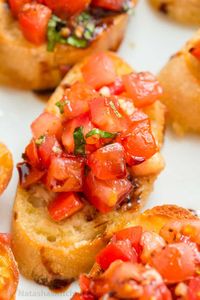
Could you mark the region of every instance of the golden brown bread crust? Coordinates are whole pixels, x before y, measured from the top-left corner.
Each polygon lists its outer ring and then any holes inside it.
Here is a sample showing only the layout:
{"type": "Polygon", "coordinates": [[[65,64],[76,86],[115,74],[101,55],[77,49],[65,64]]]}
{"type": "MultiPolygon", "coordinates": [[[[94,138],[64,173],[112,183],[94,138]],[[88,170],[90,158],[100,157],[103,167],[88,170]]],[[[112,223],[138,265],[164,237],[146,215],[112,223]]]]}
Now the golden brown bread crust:
{"type": "Polygon", "coordinates": [[[149,0],[152,5],[158,10],[164,14],[179,22],[187,24],[195,25],[199,25],[200,23],[200,4],[199,0],[149,0]]]}
{"type": "Polygon", "coordinates": [[[12,156],[10,152],[4,144],[0,143],[0,196],[6,188],[11,178],[13,169],[13,163],[12,156]]]}
{"type": "Polygon", "coordinates": [[[193,39],[190,40],[177,55],[173,56],[166,65],[161,71],[159,75],[159,79],[162,86],[164,90],[164,94],[161,100],[165,103],[168,109],[170,118],[172,122],[174,128],[178,131],[187,131],[200,132],[200,62],[190,54],[189,50],[199,41],[200,43],[200,31],[198,31],[193,39]]]}
{"type": "Polygon", "coordinates": [[[80,49],[66,45],[56,45],[54,52],[48,52],[46,44],[38,47],[28,42],[23,36],[19,28],[18,22],[14,20],[10,12],[6,6],[6,0],[0,0],[0,19],[1,23],[0,30],[0,84],[9,85],[19,88],[37,90],[53,89],[59,84],[63,76],[61,70],[62,66],[68,66],[70,67],[85,57],[97,51],[109,49],[115,51],[122,41],[128,20],[128,14],[120,14],[112,18],[112,22],[108,26],[91,44],[90,46],[84,49],[80,49]]]}
{"type": "MultiPolygon", "coordinates": [[[[25,276],[38,282],[50,286],[60,283],[64,283],[78,277],[80,273],[89,271],[93,264],[95,256],[98,252],[105,244],[112,233],[125,226],[129,222],[139,213],[139,209],[144,206],[146,200],[153,187],[153,184],[159,172],[151,176],[135,178],[133,182],[134,188],[134,199],[132,207],[127,210],[123,207],[119,210],[104,214],[97,213],[89,204],[80,212],[65,221],[58,223],[53,222],[49,217],[45,206],[38,205],[34,204],[33,198],[31,193],[19,187],[17,193],[13,211],[13,221],[12,225],[13,241],[13,250],[21,272],[25,276]]],[[[165,107],[158,101],[148,108],[148,113],[151,119],[154,132],[160,148],[163,138],[165,107]]],[[[49,111],[59,115],[59,110],[54,104],[61,98],[64,86],[78,80],[81,80],[81,67],[84,62],[77,65],[69,72],[61,84],[50,99],[46,109],[49,111]]],[[[112,59],[119,75],[129,73],[132,69],[118,57],[112,53],[108,53],[112,59]]]]}

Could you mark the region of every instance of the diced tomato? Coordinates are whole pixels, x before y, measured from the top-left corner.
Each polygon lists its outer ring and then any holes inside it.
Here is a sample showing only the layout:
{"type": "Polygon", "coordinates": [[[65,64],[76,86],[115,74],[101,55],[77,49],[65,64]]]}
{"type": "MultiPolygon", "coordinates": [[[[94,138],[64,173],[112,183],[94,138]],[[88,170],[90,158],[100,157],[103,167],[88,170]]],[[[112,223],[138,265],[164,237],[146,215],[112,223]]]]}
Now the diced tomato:
{"type": "Polygon", "coordinates": [[[121,78],[119,77],[120,78],[116,78],[116,80],[112,83],[109,85],[108,86],[111,95],[118,95],[122,94],[125,90],[123,82],[121,78]]]}
{"type": "Polygon", "coordinates": [[[129,121],[125,117],[121,115],[119,109],[120,109],[119,104],[116,99],[110,98],[100,97],[91,101],[90,105],[91,115],[92,122],[99,128],[101,129],[112,133],[121,132],[128,130],[129,126],[130,126],[129,121]]]}
{"type": "Polygon", "coordinates": [[[125,150],[125,152],[127,156],[127,162],[129,165],[133,165],[139,162],[143,162],[144,160],[148,159],[152,156],[157,152],[157,146],[153,135],[151,131],[151,127],[150,120],[146,120],[141,122],[137,122],[131,126],[133,127],[129,129],[129,133],[125,133],[120,136],[119,138],[125,150]]]}
{"type": "Polygon", "coordinates": [[[19,163],[17,166],[17,167],[19,174],[20,179],[20,183],[23,188],[26,188],[39,181],[44,176],[45,172],[43,171],[38,170],[34,168],[33,168],[25,162],[23,163],[19,163]]]}
{"type": "Polygon", "coordinates": [[[121,11],[122,10],[124,5],[126,1],[124,0],[92,0],[92,5],[95,6],[110,10],[119,11],[121,11]]]}
{"type": "Polygon", "coordinates": [[[82,180],[84,168],[84,159],[75,157],[71,156],[73,157],[54,157],[51,161],[51,163],[49,167],[46,180],[46,184],[50,190],[54,191],[55,192],[68,192],[73,191],[77,192],[82,190],[82,180]]]}
{"type": "Polygon", "coordinates": [[[54,221],[60,221],[71,216],[78,211],[82,209],[84,205],[82,201],[80,200],[78,195],[70,192],[71,193],[59,193],[54,200],[50,203],[48,207],[48,211],[51,217],[54,221]]]}
{"type": "Polygon", "coordinates": [[[95,299],[93,295],[91,294],[85,293],[81,294],[79,293],[75,293],[72,298],[72,300],[94,300],[95,299]]]}
{"type": "Polygon", "coordinates": [[[96,261],[104,271],[105,270],[110,266],[110,264],[117,260],[127,261],[134,262],[134,263],[138,261],[138,256],[135,249],[131,246],[131,242],[128,240],[123,240],[121,241],[116,241],[118,242],[108,244],[104,249],[100,251],[96,258],[96,261]]]}
{"type": "Polygon", "coordinates": [[[67,119],[71,119],[76,117],[88,111],[89,111],[89,103],[97,94],[89,85],[79,82],[81,83],[75,83],[71,88],[66,90],[63,98],[62,101],[64,101],[64,114],[67,119]]]}
{"type": "Polygon", "coordinates": [[[26,157],[28,161],[32,166],[37,168],[39,165],[39,163],[38,150],[34,140],[33,138],[27,147],[26,146],[25,153],[26,157]]]}
{"type": "Polygon", "coordinates": [[[199,43],[190,49],[190,53],[197,59],[200,60],[200,43],[199,43]]]}
{"type": "Polygon", "coordinates": [[[154,268],[156,268],[163,278],[169,283],[174,283],[187,280],[188,279],[195,274],[195,268],[196,270],[195,261],[195,254],[193,249],[191,246],[184,243],[173,243],[175,244],[170,244],[158,252],[151,259],[151,263],[154,268]]]}
{"type": "Polygon", "coordinates": [[[111,58],[105,53],[101,52],[102,53],[95,54],[90,57],[85,65],[83,66],[82,71],[83,76],[86,83],[93,87],[93,88],[98,89],[115,81],[116,77],[116,73],[114,64],[113,63],[111,58]]]}
{"type": "Polygon", "coordinates": [[[32,1],[30,0],[8,0],[9,5],[11,9],[12,13],[15,17],[18,17],[18,15],[24,4],[29,3],[32,1]]]}
{"type": "Polygon", "coordinates": [[[90,115],[87,113],[84,114],[77,117],[72,120],[68,121],[64,126],[64,128],[62,138],[62,142],[64,146],[68,153],[74,153],[74,138],[73,133],[74,135],[74,130],[78,127],[83,126],[83,132],[85,136],[89,131],[90,131],[93,129],[93,125],[91,122],[90,115]]]}
{"type": "Polygon", "coordinates": [[[43,4],[44,4],[50,8],[55,14],[60,16],[62,17],[66,17],[79,13],[85,9],[87,7],[91,0],[77,0],[72,2],[71,0],[42,0],[43,4]]]}
{"type": "Polygon", "coordinates": [[[7,233],[0,233],[0,243],[10,246],[11,246],[11,234],[7,233]]]}
{"type": "Polygon", "coordinates": [[[143,72],[139,73],[132,73],[128,75],[124,75],[123,78],[123,82],[126,90],[128,94],[133,100],[135,105],[140,108],[143,107],[150,105],[154,102],[159,99],[159,98],[162,94],[162,89],[159,83],[156,79],[151,73],[147,72],[143,72]]]}
{"type": "Polygon", "coordinates": [[[126,175],[126,166],[124,150],[120,143],[113,143],[115,144],[110,144],[103,147],[90,154],[88,158],[88,164],[92,171],[95,176],[100,179],[105,180],[121,178],[124,178],[126,175]]]}
{"type": "Polygon", "coordinates": [[[85,293],[89,292],[90,280],[90,279],[87,275],[83,274],[81,274],[79,278],[79,283],[81,291],[85,293]]]}
{"type": "Polygon", "coordinates": [[[19,14],[19,24],[25,38],[30,42],[38,46],[42,44],[46,41],[48,23],[52,13],[50,9],[47,7],[41,4],[35,3],[28,3],[23,6],[23,7],[19,14]]]}
{"type": "Polygon", "coordinates": [[[39,145],[38,146],[38,154],[40,159],[40,163],[44,168],[48,168],[50,164],[52,158],[56,156],[60,156],[62,152],[61,148],[55,136],[45,136],[44,141],[39,145]]]}
{"type": "Polygon", "coordinates": [[[0,295],[0,299],[3,300],[7,300],[14,299],[16,292],[19,280],[19,272],[11,250],[9,246],[3,243],[0,243],[0,264],[1,274],[0,295]]]}
{"type": "Polygon", "coordinates": [[[130,117],[131,121],[134,122],[144,121],[149,119],[148,115],[141,111],[142,110],[137,109],[136,108],[134,112],[130,117]]]}
{"type": "Polygon", "coordinates": [[[158,234],[156,232],[150,231],[144,231],[142,235],[141,240],[142,252],[140,258],[142,262],[146,264],[147,262],[148,264],[151,259],[151,256],[155,254],[156,256],[156,252],[160,250],[164,247],[166,246],[165,240],[158,234]]]}
{"type": "Polygon", "coordinates": [[[56,116],[47,112],[43,112],[31,125],[31,128],[34,138],[37,139],[44,135],[54,135],[59,139],[60,139],[62,132],[62,123],[60,119],[56,116]]]}
{"type": "Polygon", "coordinates": [[[141,248],[140,243],[142,235],[143,230],[141,226],[133,226],[135,227],[130,227],[122,230],[114,234],[112,240],[128,240],[130,241],[132,246],[134,247],[138,254],[141,252],[141,248]]]}
{"type": "Polygon", "coordinates": [[[143,296],[139,299],[144,300],[171,300],[173,299],[170,291],[164,283],[157,283],[157,285],[153,284],[145,285],[144,287],[144,291],[143,296]]]}
{"type": "Polygon", "coordinates": [[[196,277],[196,278],[191,279],[189,283],[188,294],[188,300],[199,300],[200,298],[200,277],[196,277]]]}
{"type": "Polygon", "coordinates": [[[83,190],[84,188],[84,193],[88,201],[101,212],[104,213],[111,211],[115,206],[125,199],[127,195],[131,192],[132,188],[131,182],[126,179],[108,180],[101,180],[96,178],[90,171],[86,177],[85,176],[83,190]]]}

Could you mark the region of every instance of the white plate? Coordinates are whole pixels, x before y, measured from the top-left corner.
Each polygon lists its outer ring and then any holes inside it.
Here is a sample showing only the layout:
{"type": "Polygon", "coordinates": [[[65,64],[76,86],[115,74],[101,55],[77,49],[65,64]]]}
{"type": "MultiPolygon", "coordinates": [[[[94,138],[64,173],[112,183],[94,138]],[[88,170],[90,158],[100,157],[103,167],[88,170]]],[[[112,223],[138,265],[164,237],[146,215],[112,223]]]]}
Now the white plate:
{"type": "MultiPolygon", "coordinates": [[[[192,34],[195,29],[177,25],[161,16],[153,11],[144,0],[141,0],[129,25],[128,32],[119,52],[121,56],[129,62],[132,66],[138,70],[149,70],[153,72],[158,72],[172,54],[177,51],[192,34]]],[[[183,139],[178,138],[171,133],[167,132],[163,151],[166,161],[166,167],[164,171],[156,182],[154,191],[151,196],[148,203],[148,207],[160,204],[172,203],[181,205],[187,208],[200,208],[200,186],[199,182],[200,174],[200,138],[196,136],[188,136],[183,139]]],[[[1,88],[0,93],[0,140],[7,144],[12,152],[16,163],[20,160],[21,154],[30,137],[30,131],[29,126],[31,122],[44,108],[45,102],[39,99],[30,92],[22,92],[9,89],[1,88]]],[[[48,299],[69,299],[72,295],[72,291],[77,287],[74,285],[64,294],[53,294],[48,289],[21,278],[16,300],[37,300],[41,298],[48,299]]],[[[17,183],[17,173],[15,169],[12,180],[7,190],[0,200],[0,232],[5,232],[9,230],[11,215],[11,210],[17,183]]]]}

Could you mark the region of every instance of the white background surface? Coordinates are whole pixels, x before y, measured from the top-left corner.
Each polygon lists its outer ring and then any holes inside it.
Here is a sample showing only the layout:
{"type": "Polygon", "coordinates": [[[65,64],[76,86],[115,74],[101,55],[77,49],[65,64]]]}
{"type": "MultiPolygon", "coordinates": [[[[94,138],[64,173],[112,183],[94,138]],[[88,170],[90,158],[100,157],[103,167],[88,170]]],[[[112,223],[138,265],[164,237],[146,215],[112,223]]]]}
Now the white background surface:
{"type": "MultiPolygon", "coordinates": [[[[154,12],[144,0],[141,0],[130,22],[126,37],[119,51],[121,56],[125,59],[137,70],[148,70],[157,73],[166,62],[170,56],[180,48],[196,29],[194,28],[189,28],[174,23],[154,12]]],[[[200,209],[200,137],[190,136],[183,138],[178,138],[172,133],[168,131],[166,135],[163,151],[166,162],[166,168],[157,181],[155,185],[154,191],[149,200],[148,208],[158,204],[173,203],[189,208],[193,208],[200,209]]],[[[20,160],[21,154],[30,137],[30,131],[29,126],[32,121],[43,109],[45,102],[38,98],[32,93],[0,88],[0,140],[7,144],[14,156],[15,164],[20,160]]],[[[17,300],[62,299],[69,299],[72,294],[72,288],[67,291],[65,295],[59,294],[53,294],[46,288],[39,286],[22,278],[18,289],[17,300]]],[[[5,232],[9,231],[11,216],[11,210],[17,183],[17,173],[15,168],[12,180],[7,190],[0,200],[0,232],[5,232]]]]}

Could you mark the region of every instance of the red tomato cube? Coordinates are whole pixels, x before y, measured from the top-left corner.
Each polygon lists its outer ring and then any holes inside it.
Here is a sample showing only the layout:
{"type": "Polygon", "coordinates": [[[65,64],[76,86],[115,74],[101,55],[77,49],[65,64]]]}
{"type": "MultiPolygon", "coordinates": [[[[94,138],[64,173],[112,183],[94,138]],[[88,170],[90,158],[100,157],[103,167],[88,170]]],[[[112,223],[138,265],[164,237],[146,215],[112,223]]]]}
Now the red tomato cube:
{"type": "Polygon", "coordinates": [[[132,73],[128,75],[124,75],[123,78],[123,82],[126,90],[128,94],[133,100],[136,107],[144,107],[150,105],[154,102],[159,99],[159,98],[162,94],[162,89],[158,81],[157,80],[151,73],[147,72],[142,72],[140,73],[132,73]]]}
{"type": "Polygon", "coordinates": [[[84,168],[84,159],[75,157],[71,156],[73,157],[55,157],[53,158],[49,167],[46,180],[46,184],[49,189],[55,192],[69,192],[73,191],[75,192],[82,191],[82,183],[84,168]]]}
{"type": "Polygon", "coordinates": [[[92,171],[95,176],[100,179],[105,180],[121,178],[124,178],[126,175],[126,164],[124,150],[121,144],[117,143],[113,143],[105,146],[97,150],[88,156],[88,164],[92,171]]]}
{"type": "Polygon", "coordinates": [[[83,126],[83,132],[85,136],[89,131],[90,131],[93,129],[93,125],[90,118],[90,115],[87,113],[84,114],[79,116],[65,123],[62,138],[62,142],[67,152],[71,154],[74,153],[74,138],[73,133],[74,135],[74,130],[78,127],[83,126]]]}
{"type": "Polygon", "coordinates": [[[80,83],[75,83],[71,88],[66,90],[63,98],[62,101],[64,101],[64,114],[67,119],[71,119],[77,117],[82,114],[88,111],[89,111],[89,103],[92,99],[96,97],[97,93],[91,87],[84,83],[78,82],[80,83]]]}
{"type": "Polygon", "coordinates": [[[171,283],[175,283],[180,281],[184,281],[192,277],[195,273],[196,266],[195,265],[195,252],[192,246],[184,243],[174,243],[168,245],[157,253],[152,257],[151,262],[152,266],[159,272],[166,282],[171,283]]]}
{"type": "Polygon", "coordinates": [[[62,154],[62,150],[55,136],[45,136],[44,141],[40,144],[42,145],[38,145],[38,153],[40,160],[41,165],[45,168],[48,168],[51,162],[51,159],[56,156],[60,156],[62,154]]]}
{"type": "Polygon", "coordinates": [[[81,12],[82,11],[87,7],[90,2],[90,0],[78,0],[74,1],[68,0],[42,0],[42,2],[52,10],[53,10],[54,13],[62,17],[70,16],[81,12]]]}
{"type": "Polygon", "coordinates": [[[131,182],[126,179],[106,180],[106,181],[98,179],[91,173],[93,172],[89,172],[87,176],[85,178],[83,188],[86,199],[98,210],[103,213],[106,213],[110,211],[118,204],[125,199],[127,195],[131,192],[132,188],[131,182]]]}
{"type": "Polygon", "coordinates": [[[90,105],[91,115],[91,119],[94,124],[99,128],[101,129],[112,133],[121,132],[128,130],[130,124],[128,119],[120,113],[120,107],[118,102],[116,98],[111,98],[99,97],[91,101],[90,105]]]}
{"type": "Polygon", "coordinates": [[[24,4],[29,3],[32,1],[30,0],[8,0],[9,5],[11,9],[12,13],[15,17],[18,17],[18,15],[20,11],[24,5],[24,4]]]}
{"type": "Polygon", "coordinates": [[[200,277],[196,277],[196,278],[191,279],[189,283],[188,296],[188,300],[199,300],[200,298],[200,277]]]}
{"type": "Polygon", "coordinates": [[[95,54],[88,59],[87,63],[83,66],[82,71],[83,77],[86,83],[93,87],[93,88],[98,89],[115,81],[116,77],[116,73],[114,64],[113,63],[111,58],[105,53],[101,52],[102,53],[95,54]]]}
{"type": "Polygon", "coordinates": [[[157,151],[157,146],[153,135],[151,131],[151,127],[150,120],[146,120],[141,122],[136,122],[129,131],[130,132],[122,134],[119,138],[125,150],[126,155],[127,159],[127,163],[130,165],[133,165],[137,163],[142,162],[147,159],[148,159],[154,155],[157,151]]]}
{"type": "Polygon", "coordinates": [[[124,5],[126,1],[124,0],[92,0],[92,5],[95,6],[110,10],[119,11],[123,9],[123,5],[124,5]]]}
{"type": "Polygon", "coordinates": [[[26,158],[30,164],[34,167],[38,167],[39,166],[39,162],[38,149],[35,143],[34,139],[33,138],[26,148],[25,151],[26,158]]]}
{"type": "Polygon", "coordinates": [[[47,28],[49,20],[50,19],[52,14],[51,10],[47,7],[41,4],[33,3],[29,4],[28,2],[28,4],[24,5],[22,10],[20,12],[18,18],[19,16],[19,24],[25,38],[30,42],[38,46],[42,44],[46,41],[47,32],[47,28]]]}
{"type": "Polygon", "coordinates": [[[114,234],[113,238],[112,239],[113,241],[124,240],[128,240],[130,241],[132,246],[134,247],[138,254],[139,252],[140,254],[141,248],[140,243],[142,235],[143,230],[141,226],[133,226],[135,227],[130,227],[122,230],[114,234]]]}
{"type": "Polygon", "coordinates": [[[56,116],[47,112],[43,112],[31,125],[31,128],[34,138],[38,139],[39,138],[44,135],[54,135],[59,139],[60,139],[62,132],[62,123],[60,119],[56,116]]]}
{"type": "Polygon", "coordinates": [[[138,261],[138,256],[134,248],[132,248],[130,241],[126,240],[122,241],[116,241],[118,242],[108,244],[96,257],[96,261],[100,266],[103,270],[106,270],[114,261],[119,260],[125,261],[129,261],[134,263],[138,261]]]}
{"type": "Polygon", "coordinates": [[[48,209],[49,214],[54,221],[60,221],[71,216],[83,208],[84,204],[83,203],[80,199],[78,195],[74,193],[59,193],[53,201],[49,204],[48,209]]]}

